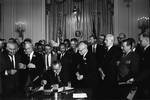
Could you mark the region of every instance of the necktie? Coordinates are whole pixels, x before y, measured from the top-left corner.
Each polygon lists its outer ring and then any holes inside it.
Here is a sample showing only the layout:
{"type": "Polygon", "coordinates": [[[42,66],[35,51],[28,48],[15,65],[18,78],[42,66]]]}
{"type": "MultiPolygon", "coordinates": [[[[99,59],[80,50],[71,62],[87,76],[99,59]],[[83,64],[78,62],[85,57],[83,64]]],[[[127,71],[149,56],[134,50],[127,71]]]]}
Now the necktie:
{"type": "Polygon", "coordinates": [[[48,54],[46,54],[45,57],[45,65],[46,69],[45,67],[46,71],[48,68],[48,54]]]}
{"type": "Polygon", "coordinates": [[[57,78],[59,83],[61,82],[59,74],[57,74],[57,78]]]}
{"type": "Polygon", "coordinates": [[[60,58],[61,59],[64,55],[64,53],[61,53],[60,58]]]}
{"type": "Polygon", "coordinates": [[[14,69],[15,69],[15,56],[13,55],[11,56],[12,60],[12,64],[14,69]]]}
{"type": "Polygon", "coordinates": [[[60,83],[61,82],[59,74],[56,72],[55,71],[55,75],[57,79],[58,83],[60,83]]]}
{"type": "Polygon", "coordinates": [[[95,45],[92,45],[92,52],[95,53],[96,51],[95,45]]]}
{"type": "Polygon", "coordinates": [[[48,65],[50,68],[51,64],[51,54],[49,54],[48,57],[48,65]]]}

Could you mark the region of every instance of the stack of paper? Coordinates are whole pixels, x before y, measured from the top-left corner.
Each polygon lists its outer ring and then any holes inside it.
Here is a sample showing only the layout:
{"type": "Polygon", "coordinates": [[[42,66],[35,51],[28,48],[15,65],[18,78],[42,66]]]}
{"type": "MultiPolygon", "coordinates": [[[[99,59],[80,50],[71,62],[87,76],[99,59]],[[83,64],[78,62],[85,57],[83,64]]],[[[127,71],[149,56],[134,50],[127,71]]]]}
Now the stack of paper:
{"type": "Polygon", "coordinates": [[[87,98],[87,94],[85,93],[73,93],[73,98],[87,98]]]}

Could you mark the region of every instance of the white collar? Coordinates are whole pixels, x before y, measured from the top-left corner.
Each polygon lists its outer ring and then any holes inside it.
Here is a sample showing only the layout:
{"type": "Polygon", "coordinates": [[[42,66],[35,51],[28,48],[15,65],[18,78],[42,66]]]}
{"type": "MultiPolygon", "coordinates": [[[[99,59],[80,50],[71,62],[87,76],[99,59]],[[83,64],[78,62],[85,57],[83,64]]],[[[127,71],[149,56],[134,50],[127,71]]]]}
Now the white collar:
{"type": "Polygon", "coordinates": [[[85,57],[88,52],[88,50],[83,56],[84,59],[85,57]]]}
{"type": "Polygon", "coordinates": [[[114,46],[112,45],[108,47],[107,46],[108,51],[114,46]]]}
{"type": "Polygon", "coordinates": [[[34,52],[35,51],[32,51],[30,55],[30,60],[31,62],[34,52]]]}
{"type": "Polygon", "coordinates": [[[97,43],[96,43],[91,46],[95,48],[97,47],[97,43]]]}
{"type": "Polygon", "coordinates": [[[131,51],[129,51],[124,55],[128,55],[132,50],[129,50],[131,51]]]}
{"type": "Polygon", "coordinates": [[[133,48],[132,51],[135,52],[136,48],[133,48]]]}
{"type": "Polygon", "coordinates": [[[150,44],[149,44],[143,49],[146,50],[150,45],[150,44]]]}

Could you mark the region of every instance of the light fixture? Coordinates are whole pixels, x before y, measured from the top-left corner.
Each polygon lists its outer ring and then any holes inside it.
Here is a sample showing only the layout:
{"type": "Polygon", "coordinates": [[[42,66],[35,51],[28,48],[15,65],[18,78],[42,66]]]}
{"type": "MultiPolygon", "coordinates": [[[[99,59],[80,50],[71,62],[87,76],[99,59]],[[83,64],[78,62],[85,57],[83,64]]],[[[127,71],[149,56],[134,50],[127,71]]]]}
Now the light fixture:
{"type": "Polygon", "coordinates": [[[25,31],[25,23],[21,21],[15,23],[15,28],[16,32],[20,33],[19,34],[19,38],[20,36],[23,40],[23,34],[25,31]]]}
{"type": "Polygon", "coordinates": [[[138,28],[141,29],[142,33],[146,31],[146,29],[150,28],[150,17],[144,16],[142,17],[141,17],[137,19],[138,23],[138,28]]]}
{"type": "Polygon", "coordinates": [[[79,8],[76,6],[74,6],[73,9],[73,14],[78,14],[79,12],[79,8]]]}

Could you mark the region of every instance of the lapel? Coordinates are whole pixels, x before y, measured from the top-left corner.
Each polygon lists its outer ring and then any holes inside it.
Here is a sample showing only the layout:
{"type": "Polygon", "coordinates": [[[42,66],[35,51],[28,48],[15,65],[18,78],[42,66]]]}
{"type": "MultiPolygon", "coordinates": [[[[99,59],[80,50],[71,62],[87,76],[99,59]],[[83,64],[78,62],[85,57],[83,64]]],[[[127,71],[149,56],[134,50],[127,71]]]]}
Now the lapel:
{"type": "Polygon", "coordinates": [[[106,52],[106,56],[109,56],[110,54],[110,57],[113,49],[113,47],[112,47],[106,52]]]}
{"type": "Polygon", "coordinates": [[[9,69],[13,68],[13,66],[9,56],[8,53],[5,53],[4,56],[5,61],[4,59],[5,62],[3,63],[7,65],[5,65],[7,68],[11,68],[9,69]]]}
{"type": "Polygon", "coordinates": [[[30,62],[34,63],[33,62],[35,61],[36,57],[36,53],[34,52],[32,56],[32,58],[30,62]]]}
{"type": "Polygon", "coordinates": [[[52,53],[48,54],[49,55],[46,54],[44,55],[44,61],[48,60],[46,58],[45,60],[46,56],[47,55],[47,56],[51,55],[50,59],[51,57],[51,61],[52,63],[53,54],[52,53]]]}
{"type": "Polygon", "coordinates": [[[12,65],[12,63],[10,59],[9,55],[7,55],[6,58],[6,62],[10,67],[14,67],[12,65]]]}

